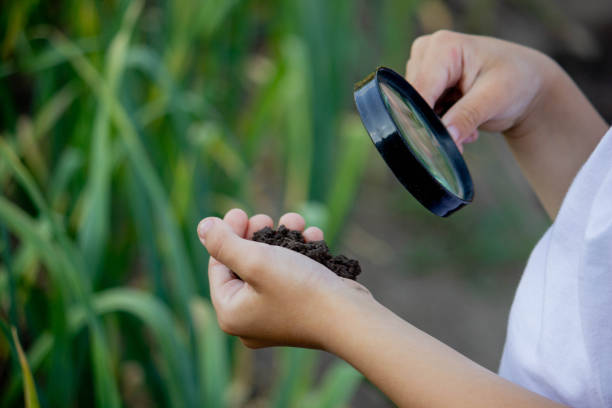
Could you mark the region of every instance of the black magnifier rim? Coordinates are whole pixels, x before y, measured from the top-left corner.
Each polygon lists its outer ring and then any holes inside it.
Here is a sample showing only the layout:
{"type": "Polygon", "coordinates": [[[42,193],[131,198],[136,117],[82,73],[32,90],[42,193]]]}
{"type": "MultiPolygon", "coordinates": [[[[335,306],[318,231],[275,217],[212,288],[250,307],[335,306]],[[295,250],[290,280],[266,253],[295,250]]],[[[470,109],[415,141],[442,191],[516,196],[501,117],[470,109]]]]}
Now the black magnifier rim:
{"type": "Polygon", "coordinates": [[[435,113],[413,87],[400,75],[387,67],[380,67],[355,86],[354,99],[362,121],[373,143],[395,176],[420,203],[436,215],[446,217],[472,201],[474,193],[472,179],[466,164],[447,130],[435,113]],[[386,82],[409,101],[425,125],[438,141],[456,172],[464,193],[462,198],[445,187],[431,174],[406,141],[385,103],[380,86],[381,81],[386,82]]]}

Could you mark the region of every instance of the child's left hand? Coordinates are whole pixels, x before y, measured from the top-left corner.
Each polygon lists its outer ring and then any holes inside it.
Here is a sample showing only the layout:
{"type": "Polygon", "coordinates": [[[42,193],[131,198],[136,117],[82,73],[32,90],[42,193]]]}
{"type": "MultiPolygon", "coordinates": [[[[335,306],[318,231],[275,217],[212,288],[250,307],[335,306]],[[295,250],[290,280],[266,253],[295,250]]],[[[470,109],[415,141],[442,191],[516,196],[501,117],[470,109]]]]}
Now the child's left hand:
{"type": "MultiPolygon", "coordinates": [[[[253,348],[282,345],[327,349],[332,331],[343,318],[342,313],[346,306],[366,305],[374,301],[369,291],[359,283],[339,277],[322,265],[303,255],[285,248],[252,241],[253,233],[265,227],[273,227],[273,221],[269,216],[260,214],[249,219],[244,211],[234,208],[226,214],[223,220],[213,217],[209,217],[201,221],[198,227],[198,234],[202,243],[210,253],[209,274],[211,297],[221,329],[229,334],[238,336],[246,346],[253,348]]],[[[307,241],[323,240],[323,233],[319,228],[311,227],[305,230],[305,221],[299,214],[287,213],[279,221],[279,225],[302,232],[307,241]]]]}

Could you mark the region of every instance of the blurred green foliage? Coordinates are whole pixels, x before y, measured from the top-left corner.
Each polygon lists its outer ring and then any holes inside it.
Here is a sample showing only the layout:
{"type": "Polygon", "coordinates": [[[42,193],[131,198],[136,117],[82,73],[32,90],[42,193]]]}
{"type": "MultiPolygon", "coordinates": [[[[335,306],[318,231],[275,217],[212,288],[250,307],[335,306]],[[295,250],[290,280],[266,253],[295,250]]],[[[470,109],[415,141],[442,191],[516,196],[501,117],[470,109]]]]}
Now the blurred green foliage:
{"type": "Polygon", "coordinates": [[[328,240],[335,243],[352,203],[371,147],[352,106],[352,84],[381,63],[401,69],[413,34],[412,17],[418,2],[393,0],[377,3],[347,0],[272,0],[254,3],[239,0],[113,1],[85,0],[54,2],[8,0],[2,5],[0,53],[0,229],[0,315],[5,336],[0,342],[0,406],[50,406],[145,406],[206,407],[241,406],[262,397],[268,406],[335,407],[345,405],[362,377],[346,363],[336,362],[316,382],[317,352],[281,348],[274,389],[261,396],[253,388],[251,353],[219,331],[208,297],[206,266],[208,257],[195,236],[195,225],[204,215],[221,214],[235,205],[253,211],[302,210],[308,222],[325,228],[328,240]],[[387,39],[393,45],[384,50],[375,45],[387,39]],[[28,360],[19,358],[22,345],[28,360]]]}

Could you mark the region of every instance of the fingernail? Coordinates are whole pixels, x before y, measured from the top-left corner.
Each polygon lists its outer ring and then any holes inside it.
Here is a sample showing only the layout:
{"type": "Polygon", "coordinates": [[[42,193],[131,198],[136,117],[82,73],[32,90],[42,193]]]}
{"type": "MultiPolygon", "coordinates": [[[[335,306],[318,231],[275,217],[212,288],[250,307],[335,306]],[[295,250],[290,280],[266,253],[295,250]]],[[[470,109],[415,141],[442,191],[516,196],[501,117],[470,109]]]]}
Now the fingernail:
{"type": "Polygon", "coordinates": [[[197,230],[198,234],[202,241],[204,241],[204,237],[207,231],[213,226],[215,221],[214,218],[209,217],[201,221],[198,226],[197,230]]]}
{"type": "Polygon", "coordinates": [[[465,141],[464,139],[464,143],[472,143],[476,141],[477,140],[477,136],[475,135],[470,135],[470,137],[468,137],[465,141]]]}
{"type": "Polygon", "coordinates": [[[457,127],[453,125],[452,125],[447,128],[448,132],[452,138],[455,142],[458,142],[459,136],[459,131],[457,127]]]}

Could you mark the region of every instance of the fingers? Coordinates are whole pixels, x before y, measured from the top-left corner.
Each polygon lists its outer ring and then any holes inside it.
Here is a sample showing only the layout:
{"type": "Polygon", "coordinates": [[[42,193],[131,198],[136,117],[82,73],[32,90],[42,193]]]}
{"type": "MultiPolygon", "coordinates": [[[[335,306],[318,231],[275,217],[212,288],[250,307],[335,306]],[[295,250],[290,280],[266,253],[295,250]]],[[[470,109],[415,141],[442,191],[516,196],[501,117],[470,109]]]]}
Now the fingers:
{"type": "Polygon", "coordinates": [[[235,276],[228,267],[211,257],[209,263],[208,273],[211,298],[216,308],[220,300],[222,301],[232,296],[245,285],[244,281],[236,278],[235,276]]]}
{"type": "MultiPolygon", "coordinates": [[[[209,277],[211,281],[211,288],[226,284],[234,278],[232,271],[249,283],[256,284],[257,276],[264,272],[270,263],[268,246],[250,240],[255,232],[265,227],[273,227],[273,222],[269,216],[261,214],[253,216],[249,221],[245,212],[236,208],[226,214],[223,221],[215,217],[209,217],[201,221],[198,227],[198,234],[202,243],[207,249],[211,257],[209,265],[209,277]]],[[[311,227],[304,231],[305,225],[304,217],[296,213],[287,213],[281,217],[278,224],[303,233],[304,237],[307,241],[317,241],[323,239],[323,233],[318,227],[311,227]]]]}
{"type": "MultiPolygon", "coordinates": [[[[263,214],[259,214],[251,217],[246,235],[246,239],[251,239],[254,233],[265,227],[273,228],[273,220],[267,215],[263,214]]],[[[302,216],[296,213],[285,213],[280,219],[278,225],[284,225],[287,229],[296,230],[302,232],[305,227],[305,222],[302,216]]]]}
{"type": "MultiPolygon", "coordinates": [[[[302,232],[306,242],[323,240],[323,231],[317,227],[310,227],[305,230],[305,221],[303,217],[296,213],[286,213],[280,219],[278,225],[283,225],[289,229],[302,232]]],[[[259,214],[254,216],[249,220],[249,224],[246,236],[247,239],[252,239],[254,233],[265,227],[273,228],[273,222],[271,218],[264,214],[259,214]]]]}
{"type": "Polygon", "coordinates": [[[452,137],[458,145],[468,142],[475,141],[478,136],[477,130],[479,126],[488,121],[491,117],[495,115],[497,107],[496,102],[497,97],[496,91],[498,87],[497,84],[491,83],[491,79],[484,79],[474,85],[474,87],[453,105],[444,116],[442,119],[452,137]]]}
{"type": "Polygon", "coordinates": [[[463,143],[471,143],[475,142],[478,138],[479,137],[479,133],[478,130],[475,130],[475,131],[463,141],[463,143]]]}
{"type": "Polygon", "coordinates": [[[317,227],[308,227],[303,233],[304,238],[307,242],[323,240],[324,236],[323,231],[317,227]]]}
{"type": "Polygon", "coordinates": [[[241,336],[239,338],[243,345],[248,348],[253,349],[257,349],[265,347],[268,347],[274,345],[270,342],[268,342],[248,337],[241,336]]]}
{"type": "MultiPolygon", "coordinates": [[[[305,230],[305,221],[303,217],[296,213],[285,213],[280,219],[278,225],[283,225],[289,229],[298,231],[303,233],[304,238],[308,241],[317,241],[323,239],[323,231],[316,227],[310,227],[305,230]]],[[[254,233],[265,227],[273,228],[273,222],[271,218],[264,214],[259,214],[251,217],[246,235],[246,239],[252,239],[254,233]]]]}
{"type": "Polygon", "coordinates": [[[464,144],[475,141],[477,137],[476,128],[491,118],[497,105],[492,97],[491,89],[495,90],[499,87],[482,78],[478,80],[481,69],[481,62],[473,57],[474,37],[446,31],[439,31],[429,36],[419,38],[414,42],[410,60],[407,65],[406,77],[432,108],[448,88],[456,87],[463,96],[459,98],[443,117],[443,121],[456,144],[461,151],[464,144]]]}
{"type": "Polygon", "coordinates": [[[461,45],[456,39],[461,35],[445,31],[439,31],[429,36],[421,37],[414,41],[407,67],[406,78],[432,108],[445,90],[456,85],[463,76],[463,53],[461,45]]]}
{"type": "Polygon", "coordinates": [[[283,225],[287,228],[291,230],[295,230],[303,233],[305,226],[305,222],[304,218],[300,215],[296,213],[291,212],[283,215],[280,219],[278,225],[283,225]]]}
{"type": "MultiPolygon", "coordinates": [[[[227,224],[231,226],[233,230],[239,237],[243,237],[246,235],[248,224],[248,216],[242,209],[234,208],[227,212],[223,219],[227,224]]],[[[209,267],[219,262],[215,258],[211,256],[209,263],[209,267]]],[[[231,272],[230,274],[229,274],[231,279],[231,272]]]]}
{"type": "Polygon", "coordinates": [[[231,226],[235,233],[240,237],[244,238],[246,235],[249,222],[248,216],[242,209],[234,208],[227,212],[223,219],[227,224],[231,226]]]}
{"type": "MultiPolygon", "coordinates": [[[[244,280],[253,283],[259,273],[265,270],[266,266],[271,262],[268,255],[269,251],[267,245],[244,239],[238,236],[230,225],[215,217],[208,217],[201,221],[198,227],[198,234],[201,241],[213,258],[237,274],[244,280]]],[[[220,276],[223,270],[219,269],[220,276]]]]}
{"type": "Polygon", "coordinates": [[[272,218],[267,215],[263,214],[259,214],[252,216],[249,220],[246,236],[247,239],[252,239],[254,233],[266,227],[273,228],[273,222],[272,218]]]}
{"type": "MultiPolygon", "coordinates": [[[[209,260],[208,273],[210,284],[211,297],[215,299],[217,290],[227,283],[233,280],[237,281],[236,288],[244,282],[237,280],[228,267],[224,265],[211,256],[209,260]]],[[[224,220],[233,230],[238,236],[243,237],[246,232],[248,224],[248,218],[245,212],[240,209],[232,209],[227,212],[224,218],[224,220]]]]}

